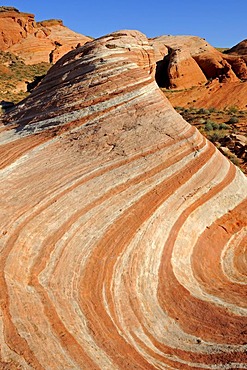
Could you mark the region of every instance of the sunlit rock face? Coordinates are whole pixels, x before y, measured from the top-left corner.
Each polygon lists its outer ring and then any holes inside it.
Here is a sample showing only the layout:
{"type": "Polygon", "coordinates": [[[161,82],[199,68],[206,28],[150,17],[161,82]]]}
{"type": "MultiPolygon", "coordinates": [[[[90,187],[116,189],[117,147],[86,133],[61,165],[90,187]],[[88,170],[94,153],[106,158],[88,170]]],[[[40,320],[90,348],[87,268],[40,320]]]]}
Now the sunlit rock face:
{"type": "Polygon", "coordinates": [[[33,14],[23,13],[17,9],[12,7],[0,7],[0,50],[12,53],[23,59],[26,64],[35,64],[43,62],[54,63],[65,54],[71,50],[76,48],[78,44],[82,45],[91,40],[91,38],[75,32],[64,26],[62,20],[49,20],[35,23],[35,18],[33,14]]]}
{"type": "Polygon", "coordinates": [[[244,39],[236,45],[234,46],[230,49],[225,52],[228,54],[235,54],[241,56],[247,56],[247,39],[244,39]]]}
{"type": "Polygon", "coordinates": [[[1,157],[0,197],[1,209],[0,281],[1,291],[0,340],[1,344],[1,367],[5,369],[195,369],[246,369],[247,292],[246,285],[246,177],[194,128],[175,112],[156,84],[154,50],[144,35],[136,31],[121,31],[101,38],[71,52],[60,59],[30,96],[2,118],[0,129],[1,157]]]}
{"type": "MultiPolygon", "coordinates": [[[[162,74],[162,68],[165,81],[164,87],[181,89],[195,86],[199,86],[209,80],[216,79],[222,82],[234,83],[247,80],[247,67],[244,55],[231,53],[231,55],[224,54],[219,51],[210,45],[206,40],[196,36],[185,36],[181,35],[177,36],[165,35],[148,40],[155,51],[155,57],[156,61],[161,68],[159,73],[162,74]]],[[[239,46],[229,50],[244,50],[244,41],[239,46]]]]}

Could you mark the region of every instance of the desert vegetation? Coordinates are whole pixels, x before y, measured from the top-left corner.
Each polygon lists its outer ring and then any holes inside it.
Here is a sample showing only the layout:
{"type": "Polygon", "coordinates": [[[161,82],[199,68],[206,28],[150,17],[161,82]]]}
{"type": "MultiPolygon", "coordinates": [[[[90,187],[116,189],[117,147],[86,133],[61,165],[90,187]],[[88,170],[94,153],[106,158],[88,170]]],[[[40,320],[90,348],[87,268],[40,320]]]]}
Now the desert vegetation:
{"type": "Polygon", "coordinates": [[[8,101],[16,103],[28,96],[28,90],[27,88],[28,84],[34,81],[39,77],[45,75],[51,66],[50,64],[45,62],[33,65],[26,65],[22,59],[8,52],[0,51],[0,101],[8,101]]]}
{"type": "Polygon", "coordinates": [[[246,175],[247,173],[247,138],[246,131],[247,111],[240,110],[234,106],[228,107],[222,110],[219,110],[213,107],[207,109],[205,108],[192,108],[194,107],[186,108],[177,106],[175,109],[187,121],[198,128],[201,133],[217,146],[217,148],[235,164],[239,166],[246,175]]]}

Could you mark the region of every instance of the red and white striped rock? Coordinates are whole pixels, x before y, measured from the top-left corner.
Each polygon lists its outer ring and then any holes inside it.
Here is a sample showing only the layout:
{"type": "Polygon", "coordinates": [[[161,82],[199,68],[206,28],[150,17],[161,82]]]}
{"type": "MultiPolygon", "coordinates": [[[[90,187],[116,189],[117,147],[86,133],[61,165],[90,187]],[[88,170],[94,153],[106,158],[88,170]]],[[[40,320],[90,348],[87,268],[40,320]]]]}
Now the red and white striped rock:
{"type": "Polygon", "coordinates": [[[61,58],[31,95],[4,118],[0,130],[1,176],[0,180],[1,204],[0,286],[1,291],[0,340],[1,368],[6,369],[144,369],[245,369],[247,365],[246,356],[247,297],[246,280],[246,201],[247,181],[243,174],[194,128],[177,114],[158,88],[154,79],[155,69],[154,50],[144,35],[136,31],[121,31],[101,38],[73,51],[61,58]]]}

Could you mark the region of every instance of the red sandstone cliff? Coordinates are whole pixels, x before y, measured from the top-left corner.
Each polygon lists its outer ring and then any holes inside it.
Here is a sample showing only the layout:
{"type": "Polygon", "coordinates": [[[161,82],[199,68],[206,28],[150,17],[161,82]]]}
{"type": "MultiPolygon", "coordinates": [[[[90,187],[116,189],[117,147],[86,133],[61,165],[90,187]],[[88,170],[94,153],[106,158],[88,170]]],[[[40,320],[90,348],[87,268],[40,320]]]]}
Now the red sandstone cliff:
{"type": "Polygon", "coordinates": [[[54,20],[45,21],[37,23],[35,22],[34,15],[20,12],[16,8],[0,7],[0,50],[8,51],[22,58],[26,64],[34,64],[42,62],[55,62],[62,56],[72,49],[76,48],[78,44],[82,45],[91,40],[90,38],[72,31],[63,25],[62,21],[54,20]]]}
{"type": "Polygon", "coordinates": [[[155,67],[154,50],[144,35],[135,31],[121,31],[101,38],[73,51],[61,58],[31,95],[4,118],[0,127],[0,152],[1,170],[0,185],[1,223],[0,275],[1,307],[0,336],[2,368],[43,369],[144,369],[246,369],[246,331],[247,321],[246,260],[245,256],[247,236],[246,198],[247,182],[245,176],[193,127],[174,111],[154,81],[155,67]]]}
{"type": "Polygon", "coordinates": [[[203,39],[195,36],[162,36],[150,40],[150,43],[156,51],[156,62],[162,63],[162,58],[164,67],[160,72],[161,81],[163,72],[165,77],[164,85],[169,88],[178,88],[190,87],[200,85],[206,80],[218,78],[220,82],[236,82],[240,80],[247,80],[247,67],[245,59],[238,55],[225,55],[214,48],[203,39]],[[172,72],[175,64],[178,72],[174,77],[172,72]]]}
{"type": "Polygon", "coordinates": [[[196,107],[209,107],[224,108],[228,106],[235,106],[241,109],[246,109],[247,105],[247,61],[245,53],[245,40],[234,48],[230,49],[228,53],[224,54],[215,49],[203,39],[195,36],[163,36],[148,40],[155,51],[155,57],[157,65],[156,75],[156,79],[160,87],[177,90],[188,89],[185,91],[180,91],[169,96],[173,105],[190,105],[196,107]]]}

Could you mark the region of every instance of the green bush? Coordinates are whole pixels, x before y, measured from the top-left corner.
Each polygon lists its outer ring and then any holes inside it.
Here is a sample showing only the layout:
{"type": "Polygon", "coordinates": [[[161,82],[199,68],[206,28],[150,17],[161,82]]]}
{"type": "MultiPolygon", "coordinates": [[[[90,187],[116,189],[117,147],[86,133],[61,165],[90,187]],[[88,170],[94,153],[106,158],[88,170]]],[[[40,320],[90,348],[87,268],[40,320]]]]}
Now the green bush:
{"type": "Polygon", "coordinates": [[[210,121],[205,124],[205,129],[206,131],[210,131],[213,130],[213,127],[211,122],[210,121]]]}
{"type": "Polygon", "coordinates": [[[219,134],[218,136],[217,133],[214,133],[208,137],[209,140],[214,143],[218,141],[220,138],[219,134]]]}
{"type": "Polygon", "coordinates": [[[204,108],[200,108],[198,111],[199,114],[210,114],[210,111],[209,110],[204,108]]]}
{"type": "Polygon", "coordinates": [[[200,124],[205,124],[205,120],[202,118],[200,118],[198,122],[200,124]]]}
{"type": "Polygon", "coordinates": [[[239,119],[235,116],[234,116],[230,118],[227,123],[230,124],[234,124],[239,122],[239,119]]]}
{"type": "Polygon", "coordinates": [[[212,124],[213,130],[218,130],[219,129],[219,125],[217,123],[213,122],[210,124],[212,124]]]}
{"type": "Polygon", "coordinates": [[[231,161],[231,162],[237,166],[239,166],[240,162],[239,164],[239,160],[238,157],[234,154],[233,154],[228,157],[231,161]]]}
{"type": "Polygon", "coordinates": [[[228,129],[228,128],[227,124],[223,123],[222,122],[219,126],[219,129],[222,130],[228,129]]]}
{"type": "Polygon", "coordinates": [[[213,134],[208,135],[208,139],[212,142],[214,143],[218,141],[226,136],[226,133],[222,131],[217,130],[212,133],[213,134]]]}
{"type": "Polygon", "coordinates": [[[238,108],[235,106],[231,106],[228,108],[228,112],[233,113],[237,113],[238,112],[238,108]]]}

